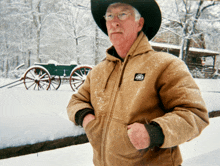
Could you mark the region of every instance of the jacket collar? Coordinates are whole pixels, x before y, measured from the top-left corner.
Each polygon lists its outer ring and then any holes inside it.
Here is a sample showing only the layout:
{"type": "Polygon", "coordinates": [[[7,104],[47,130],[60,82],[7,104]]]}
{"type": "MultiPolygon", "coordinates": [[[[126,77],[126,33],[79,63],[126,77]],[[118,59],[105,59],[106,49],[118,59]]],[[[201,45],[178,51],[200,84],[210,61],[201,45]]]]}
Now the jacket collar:
{"type": "MultiPolygon", "coordinates": [[[[130,56],[133,57],[141,54],[146,53],[153,50],[149,42],[147,37],[146,36],[143,32],[141,32],[134,43],[133,44],[130,49],[129,52],[128,52],[126,57],[130,56]]],[[[106,55],[106,59],[110,61],[118,61],[121,59],[116,55],[115,57],[114,51],[116,52],[114,48],[114,46],[111,46],[108,50],[107,48],[106,55]]]]}

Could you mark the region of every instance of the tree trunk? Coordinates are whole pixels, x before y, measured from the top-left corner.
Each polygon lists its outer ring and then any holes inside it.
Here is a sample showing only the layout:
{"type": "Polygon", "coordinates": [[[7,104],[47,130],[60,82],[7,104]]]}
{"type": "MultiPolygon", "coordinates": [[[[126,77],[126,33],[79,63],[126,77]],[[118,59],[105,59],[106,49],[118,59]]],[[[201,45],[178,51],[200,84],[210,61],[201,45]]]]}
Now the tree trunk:
{"type": "Polygon", "coordinates": [[[31,52],[32,51],[28,50],[28,55],[27,64],[29,68],[31,65],[31,59],[30,61],[31,57],[31,52]]]}
{"type": "Polygon", "coordinates": [[[181,45],[179,54],[179,58],[182,59],[183,59],[184,50],[184,46],[185,40],[183,36],[182,38],[181,45]]]}
{"type": "Polygon", "coordinates": [[[41,10],[40,11],[41,0],[40,0],[37,6],[37,11],[39,15],[37,17],[37,24],[38,22],[37,29],[37,60],[36,58],[37,62],[41,62],[40,55],[40,44],[41,30],[41,26],[42,22],[41,24],[41,18],[40,14],[41,10]]]}
{"type": "Polygon", "coordinates": [[[40,55],[40,30],[41,29],[37,30],[37,57],[36,58],[37,62],[41,62],[40,55]]]}
{"type": "Polygon", "coordinates": [[[76,49],[75,47],[76,51],[76,54],[77,64],[80,64],[80,60],[78,48],[79,43],[78,42],[78,38],[76,37],[75,41],[76,39],[76,49]]]}
{"type": "Polygon", "coordinates": [[[79,13],[79,9],[77,7],[76,11],[77,9],[75,19],[75,23],[74,32],[73,30],[76,44],[75,50],[77,50],[75,52],[76,56],[76,60],[77,64],[81,64],[80,61],[79,49],[78,51],[79,47],[78,49],[79,45],[79,39],[77,35],[77,28],[76,30],[77,21],[79,13]]]}
{"type": "Polygon", "coordinates": [[[98,56],[99,53],[98,48],[99,48],[98,37],[98,29],[96,25],[95,28],[95,46],[94,48],[95,50],[94,49],[95,53],[94,57],[95,55],[94,60],[95,65],[97,65],[99,61],[98,58],[99,54],[98,56]]]}
{"type": "Polygon", "coordinates": [[[187,39],[186,42],[186,47],[184,53],[184,59],[183,57],[184,62],[186,62],[187,64],[188,59],[188,55],[191,41],[191,39],[187,39]]]}
{"type": "Polygon", "coordinates": [[[8,57],[6,55],[5,66],[5,77],[8,78],[9,70],[9,66],[8,57]]]}

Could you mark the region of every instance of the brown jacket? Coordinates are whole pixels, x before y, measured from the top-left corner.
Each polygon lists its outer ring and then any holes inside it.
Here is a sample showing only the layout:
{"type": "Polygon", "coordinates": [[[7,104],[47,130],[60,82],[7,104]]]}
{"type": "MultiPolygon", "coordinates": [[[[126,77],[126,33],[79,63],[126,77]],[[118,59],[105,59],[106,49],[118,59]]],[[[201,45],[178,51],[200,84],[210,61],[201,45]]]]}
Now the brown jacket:
{"type": "Polygon", "coordinates": [[[113,56],[107,53],[106,59],[95,67],[88,75],[86,80],[77,93],[73,95],[67,108],[70,120],[75,123],[75,116],[78,111],[87,108],[93,109],[95,114],[96,119],[92,121],[86,126],[85,130],[89,140],[93,148],[94,156],[93,161],[96,166],[137,166],[141,165],[148,166],[177,166],[183,163],[178,145],[197,137],[201,132],[209,123],[207,111],[199,89],[188,70],[187,66],[178,58],[170,54],[159,52],[155,52],[150,45],[146,36],[142,32],[130,49],[124,62],[113,56]],[[146,152],[136,150],[129,140],[127,133],[127,125],[134,123],[135,121],[144,124],[152,122],[158,123],[162,129],[165,138],[162,146],[151,149],[146,152]]]}

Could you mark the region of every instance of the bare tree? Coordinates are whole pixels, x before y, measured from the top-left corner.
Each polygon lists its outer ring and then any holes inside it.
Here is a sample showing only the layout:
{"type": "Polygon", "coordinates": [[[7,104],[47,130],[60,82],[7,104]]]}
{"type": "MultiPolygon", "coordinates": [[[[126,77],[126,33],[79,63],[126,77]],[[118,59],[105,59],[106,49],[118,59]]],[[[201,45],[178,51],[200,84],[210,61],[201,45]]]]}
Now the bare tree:
{"type": "Polygon", "coordinates": [[[60,63],[69,63],[74,60],[79,64],[97,64],[105,55],[105,51],[109,44],[108,39],[97,26],[93,20],[90,8],[90,0],[73,0],[69,1],[63,0],[18,0],[14,1],[8,0],[1,0],[0,3],[0,76],[5,76],[18,65],[24,63],[26,68],[33,64],[35,62],[42,62],[44,63],[51,59],[58,61],[60,63]]]}
{"type": "Polygon", "coordinates": [[[22,48],[22,43],[26,43],[25,39],[26,37],[26,32],[29,28],[26,23],[29,17],[27,11],[29,10],[27,4],[23,1],[19,1],[15,3],[16,2],[6,0],[2,0],[0,3],[0,56],[0,61],[4,61],[2,63],[5,68],[3,68],[3,70],[5,74],[5,76],[8,76],[8,72],[12,69],[18,64],[20,60],[19,56],[20,48],[22,48]],[[25,31],[22,30],[25,29],[25,31]]]}
{"type": "MultiPolygon", "coordinates": [[[[169,6],[167,5],[168,3],[158,0],[158,1],[162,6],[164,11],[163,14],[163,19],[164,19],[162,27],[162,32],[168,31],[174,34],[180,38],[181,40],[180,44],[181,48],[180,50],[179,57],[185,61],[187,61],[187,57],[189,49],[190,46],[192,42],[196,42],[199,40],[203,40],[204,34],[207,28],[199,26],[200,21],[207,21],[204,19],[204,13],[206,14],[211,10],[213,6],[219,5],[219,2],[215,1],[210,1],[200,0],[196,1],[188,0],[177,0],[169,1],[169,6]]],[[[206,20],[209,21],[210,23],[210,20],[206,20]]]]}
{"type": "Polygon", "coordinates": [[[37,30],[36,32],[36,36],[37,52],[37,56],[36,58],[37,62],[41,62],[40,55],[40,45],[41,37],[42,21],[41,6],[41,0],[38,0],[36,4],[31,1],[31,6],[33,18],[33,22],[37,30]]]}

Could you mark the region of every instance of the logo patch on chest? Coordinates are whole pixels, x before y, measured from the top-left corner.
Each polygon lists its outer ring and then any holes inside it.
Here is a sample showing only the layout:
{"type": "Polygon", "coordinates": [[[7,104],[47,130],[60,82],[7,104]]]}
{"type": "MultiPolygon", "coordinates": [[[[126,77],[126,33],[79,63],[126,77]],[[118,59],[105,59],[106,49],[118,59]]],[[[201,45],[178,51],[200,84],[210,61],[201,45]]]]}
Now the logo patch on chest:
{"type": "Polygon", "coordinates": [[[143,81],[145,77],[145,72],[144,74],[142,73],[136,73],[134,79],[134,81],[143,81]]]}

